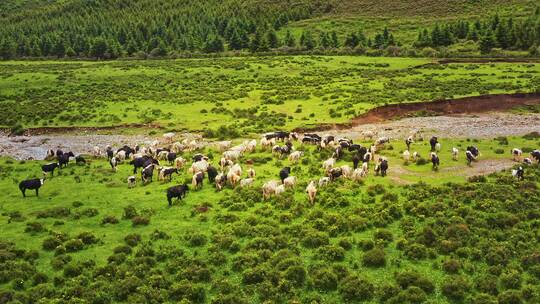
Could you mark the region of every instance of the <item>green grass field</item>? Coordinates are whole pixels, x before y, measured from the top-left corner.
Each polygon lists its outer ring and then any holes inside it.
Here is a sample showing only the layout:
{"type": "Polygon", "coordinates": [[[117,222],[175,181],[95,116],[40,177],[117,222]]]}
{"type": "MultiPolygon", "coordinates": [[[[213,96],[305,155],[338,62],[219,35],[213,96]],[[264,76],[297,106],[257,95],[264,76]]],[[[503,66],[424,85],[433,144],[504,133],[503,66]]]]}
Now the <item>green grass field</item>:
{"type": "Polygon", "coordinates": [[[288,129],[315,126],[322,123],[343,123],[373,107],[386,104],[480,95],[491,93],[537,92],[540,81],[540,64],[514,63],[426,65],[428,59],[304,56],[284,57],[197,59],[162,61],[59,62],[8,62],[0,64],[0,105],[3,109],[0,119],[7,127],[18,122],[26,127],[109,126],[128,124],[158,124],[165,129],[199,131],[227,126],[244,134],[264,132],[272,128],[288,129]]]}
{"type": "MultiPolygon", "coordinates": [[[[94,159],[86,166],[71,165],[46,181],[37,199],[31,190],[24,200],[16,186],[21,179],[41,176],[39,165],[47,162],[0,160],[0,192],[4,194],[0,204],[2,227],[0,259],[7,268],[0,270],[0,299],[16,299],[24,303],[37,298],[47,303],[61,297],[69,303],[108,303],[112,302],[149,303],[186,301],[196,303],[232,303],[287,302],[316,303],[365,302],[450,303],[483,299],[508,303],[507,298],[535,303],[539,300],[538,221],[540,171],[537,166],[527,168],[525,181],[517,182],[506,172],[468,183],[465,177],[468,170],[462,152],[457,162],[451,160],[449,149],[454,145],[462,151],[468,145],[478,145],[482,157],[473,167],[490,160],[510,159],[510,148],[520,147],[527,151],[540,146],[538,138],[511,137],[497,140],[464,140],[442,139],[441,168],[433,173],[430,163],[404,165],[400,156],[405,146],[403,142],[393,142],[380,153],[390,159],[389,177],[375,177],[372,170],[362,184],[343,180],[319,190],[315,206],[309,204],[304,190],[307,183],[323,174],[319,165],[331,152],[318,152],[312,147],[296,147],[307,152],[299,165],[293,165],[260,151],[244,156],[255,160],[256,182],[252,189],[227,189],[218,193],[206,181],[202,190],[189,192],[186,199],[168,209],[164,189],[191,179],[185,170],[170,183],[156,182],[143,186],[139,183],[134,189],[127,189],[126,177],[132,174],[130,165],[122,164],[114,174],[105,160],[94,159]],[[262,201],[260,187],[265,181],[278,178],[279,168],[293,166],[292,175],[299,177],[299,185],[280,198],[262,201]],[[103,219],[112,217],[118,224],[104,224],[103,219]],[[208,212],[198,212],[197,207],[209,206],[208,212]],[[134,215],[133,206],[140,219],[129,219],[134,215]],[[149,218],[148,224],[133,225],[149,218]],[[11,241],[20,252],[6,244],[11,241]]],[[[427,157],[429,147],[428,142],[416,142],[411,149],[427,157]]],[[[219,153],[208,148],[204,152],[213,158],[212,163],[216,164],[219,153]]],[[[350,164],[348,155],[339,165],[350,164]]]]}

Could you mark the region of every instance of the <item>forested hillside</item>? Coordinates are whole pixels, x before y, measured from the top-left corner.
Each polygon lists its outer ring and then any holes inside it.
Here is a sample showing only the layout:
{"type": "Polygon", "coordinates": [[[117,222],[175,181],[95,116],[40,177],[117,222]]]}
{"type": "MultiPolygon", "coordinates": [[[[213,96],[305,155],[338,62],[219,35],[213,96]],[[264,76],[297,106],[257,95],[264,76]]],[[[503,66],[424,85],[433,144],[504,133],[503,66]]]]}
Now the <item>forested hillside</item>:
{"type": "Polygon", "coordinates": [[[537,55],[540,42],[540,15],[533,2],[526,0],[502,1],[495,0],[453,1],[389,1],[357,0],[349,1],[277,0],[176,1],[166,0],[50,0],[46,1],[26,0],[9,0],[0,2],[0,58],[5,59],[32,57],[74,57],[108,59],[123,57],[159,57],[182,54],[232,52],[252,53],[274,51],[285,53],[312,52],[324,53],[337,52],[374,55],[407,56],[454,56],[441,48],[464,43],[467,54],[481,53],[488,54],[494,49],[521,52],[513,55],[537,55]],[[434,47],[437,51],[423,50],[434,47]]]}

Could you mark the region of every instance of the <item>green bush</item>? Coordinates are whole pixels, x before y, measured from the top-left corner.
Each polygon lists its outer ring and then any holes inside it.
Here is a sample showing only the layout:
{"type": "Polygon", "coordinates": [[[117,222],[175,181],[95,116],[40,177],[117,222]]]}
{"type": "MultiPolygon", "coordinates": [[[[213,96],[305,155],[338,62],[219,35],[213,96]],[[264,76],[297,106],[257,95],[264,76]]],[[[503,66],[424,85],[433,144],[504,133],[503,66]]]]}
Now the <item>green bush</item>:
{"type": "Polygon", "coordinates": [[[81,240],[84,244],[88,245],[97,243],[98,240],[96,236],[90,232],[81,232],[76,238],[81,240]]]}
{"type": "Polygon", "coordinates": [[[497,299],[499,304],[519,304],[523,303],[523,300],[520,291],[516,290],[507,290],[498,295],[497,299]]]}
{"type": "Polygon", "coordinates": [[[341,282],[338,290],[344,300],[348,302],[363,301],[367,301],[372,299],[374,295],[375,289],[374,285],[365,278],[361,278],[357,276],[349,276],[341,282]]]}
{"type": "Polygon", "coordinates": [[[68,253],[69,252],[74,252],[82,250],[84,247],[84,243],[79,239],[74,239],[67,241],[64,245],[68,253]]]}
{"type": "Polygon", "coordinates": [[[328,234],[324,232],[314,231],[310,231],[306,233],[306,234],[302,239],[302,244],[304,247],[311,248],[316,248],[330,244],[329,243],[329,239],[328,234]]]}
{"type": "Polygon", "coordinates": [[[325,245],[327,246],[320,247],[318,248],[317,253],[318,257],[327,261],[343,261],[345,257],[345,250],[341,247],[336,246],[332,245],[325,245]]]}
{"type": "Polygon", "coordinates": [[[134,216],[132,219],[132,225],[135,226],[145,226],[149,224],[151,219],[145,216],[134,216]]]}
{"type": "Polygon", "coordinates": [[[46,230],[42,223],[36,222],[28,222],[30,223],[26,223],[25,233],[36,233],[43,232],[46,230]]]}
{"type": "Polygon", "coordinates": [[[119,221],[115,216],[111,215],[104,216],[101,222],[102,225],[109,224],[115,224],[119,223],[119,221]]]}
{"type": "Polygon", "coordinates": [[[386,259],[384,250],[380,248],[374,248],[364,253],[362,260],[363,265],[369,267],[384,267],[386,264],[386,259]]]}
{"type": "Polygon", "coordinates": [[[204,246],[207,242],[207,238],[204,234],[196,232],[192,232],[194,233],[189,233],[184,236],[184,239],[188,242],[189,246],[194,247],[204,246]]]}
{"type": "Polygon", "coordinates": [[[140,214],[138,212],[137,210],[134,206],[128,206],[124,208],[123,219],[132,219],[140,214]]]}
{"type": "Polygon", "coordinates": [[[141,240],[142,239],[140,234],[139,234],[133,233],[135,234],[130,234],[125,236],[124,240],[129,246],[134,247],[138,245],[138,244],[141,240]]]}
{"type": "Polygon", "coordinates": [[[336,274],[332,270],[328,268],[321,268],[313,271],[310,275],[310,281],[313,286],[318,289],[328,291],[336,290],[338,282],[338,278],[336,274]]]}
{"type": "Polygon", "coordinates": [[[505,289],[519,289],[521,288],[522,280],[521,275],[518,271],[514,270],[511,270],[502,274],[500,277],[501,286],[505,289]]]}
{"type": "Polygon", "coordinates": [[[62,243],[58,238],[54,237],[49,237],[45,239],[44,239],[42,243],[42,246],[43,250],[50,251],[54,250],[57,246],[61,245],[62,243]]]}
{"type": "Polygon", "coordinates": [[[443,271],[450,274],[454,274],[458,273],[461,267],[461,263],[457,260],[453,259],[448,259],[443,262],[442,267],[443,271]]]}
{"type": "Polygon", "coordinates": [[[64,271],[63,273],[65,277],[71,278],[76,277],[82,274],[83,270],[82,266],[78,264],[74,263],[70,263],[64,267],[64,271]]]}
{"type": "Polygon", "coordinates": [[[395,278],[398,285],[405,289],[411,286],[415,286],[420,288],[427,293],[432,293],[435,289],[435,287],[431,281],[427,278],[423,276],[419,273],[414,271],[403,271],[405,272],[398,273],[395,278]]]}
{"type": "Polygon", "coordinates": [[[453,276],[455,277],[450,277],[446,279],[444,283],[442,284],[441,289],[442,294],[452,300],[459,301],[463,300],[468,292],[469,292],[470,286],[469,282],[465,278],[461,276],[453,276]]]}

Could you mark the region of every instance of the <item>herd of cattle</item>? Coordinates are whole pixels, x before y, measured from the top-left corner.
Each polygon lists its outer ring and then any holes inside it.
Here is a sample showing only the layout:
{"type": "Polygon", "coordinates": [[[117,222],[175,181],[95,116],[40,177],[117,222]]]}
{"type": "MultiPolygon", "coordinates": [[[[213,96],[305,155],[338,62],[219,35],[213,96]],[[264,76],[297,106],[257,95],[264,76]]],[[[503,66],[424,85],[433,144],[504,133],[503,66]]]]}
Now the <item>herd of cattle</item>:
{"type": "MultiPolygon", "coordinates": [[[[119,164],[128,163],[133,166],[133,175],[126,178],[129,189],[135,187],[137,182],[137,173],[141,168],[140,179],[144,185],[152,182],[155,171],[159,180],[171,181],[173,174],[179,174],[186,166],[188,173],[192,175],[191,189],[201,189],[205,177],[219,191],[228,185],[233,188],[253,186],[256,174],[252,160],[248,159],[244,161],[248,169],[244,171],[240,162],[248,157],[245,155],[256,151],[258,145],[262,151],[269,151],[280,159],[287,157],[291,164],[297,164],[304,155],[303,151],[296,150],[293,143],[299,142],[303,145],[315,145],[318,151],[330,150],[333,154],[321,164],[326,176],[309,182],[305,190],[311,203],[315,201],[317,189],[323,187],[340,178],[344,178],[359,181],[368,175],[371,161],[375,163],[374,168],[375,175],[386,176],[389,165],[388,159],[378,153],[391,140],[387,137],[379,137],[371,146],[364,146],[346,138],[339,138],[329,135],[322,136],[312,133],[300,134],[279,131],[263,134],[260,140],[247,140],[233,147],[231,141],[217,142],[216,147],[222,154],[218,164],[214,167],[207,156],[197,152],[191,158],[191,165],[187,166],[189,161],[181,156],[186,152],[192,152],[205,147],[203,143],[187,139],[181,142],[172,142],[173,136],[165,136],[168,142],[161,147],[159,142],[155,141],[147,147],[137,146],[133,148],[126,145],[116,150],[108,146],[104,152],[98,147],[94,147],[93,156],[98,157],[106,156],[111,167],[115,173],[119,164]],[[351,155],[352,167],[348,165],[336,166],[337,162],[347,153],[351,155]]],[[[294,188],[299,180],[291,174],[291,167],[284,167],[279,172],[279,179],[267,181],[261,186],[264,199],[282,194],[288,188],[294,188]]],[[[53,176],[55,169],[66,167],[73,158],[78,165],[86,163],[84,156],[68,152],[48,150],[46,159],[56,159],[56,161],[41,166],[44,176],[53,176]]],[[[169,207],[172,206],[172,198],[183,199],[190,188],[186,183],[168,188],[166,195],[169,207]]],[[[441,164],[438,154],[442,149],[437,137],[432,137],[429,141],[431,149],[429,156],[434,170],[441,164]]],[[[21,181],[19,187],[24,197],[26,189],[35,190],[37,196],[40,188],[44,183],[45,177],[21,181]]],[[[416,141],[414,134],[405,139],[406,149],[402,154],[404,161],[416,161],[421,157],[419,153],[411,150],[411,145],[416,141]]],[[[513,159],[530,165],[534,160],[540,163],[540,150],[531,151],[531,158],[522,158],[523,151],[516,148],[511,151],[513,159]]],[[[467,164],[472,165],[480,156],[480,152],[476,146],[467,146],[465,153],[467,164]]],[[[459,150],[453,146],[451,151],[453,160],[458,161],[459,150]]],[[[522,166],[512,174],[522,179],[524,171],[522,166]]]]}

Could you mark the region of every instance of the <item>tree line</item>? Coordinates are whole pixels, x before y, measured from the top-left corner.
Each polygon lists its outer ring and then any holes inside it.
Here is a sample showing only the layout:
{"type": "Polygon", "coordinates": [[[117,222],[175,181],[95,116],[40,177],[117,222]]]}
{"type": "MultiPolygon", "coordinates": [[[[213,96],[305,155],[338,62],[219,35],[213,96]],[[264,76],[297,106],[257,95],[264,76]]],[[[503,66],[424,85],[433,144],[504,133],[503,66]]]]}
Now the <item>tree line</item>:
{"type": "Polygon", "coordinates": [[[477,42],[481,53],[486,54],[490,52],[494,48],[499,48],[507,50],[529,50],[535,53],[540,45],[540,8],[536,8],[533,14],[522,20],[516,20],[512,18],[502,18],[497,14],[492,17],[483,20],[467,21],[460,21],[444,24],[436,24],[433,28],[429,29],[425,28],[420,30],[417,39],[413,45],[418,48],[427,47],[442,47],[449,46],[461,40],[469,40],[477,42]]]}

